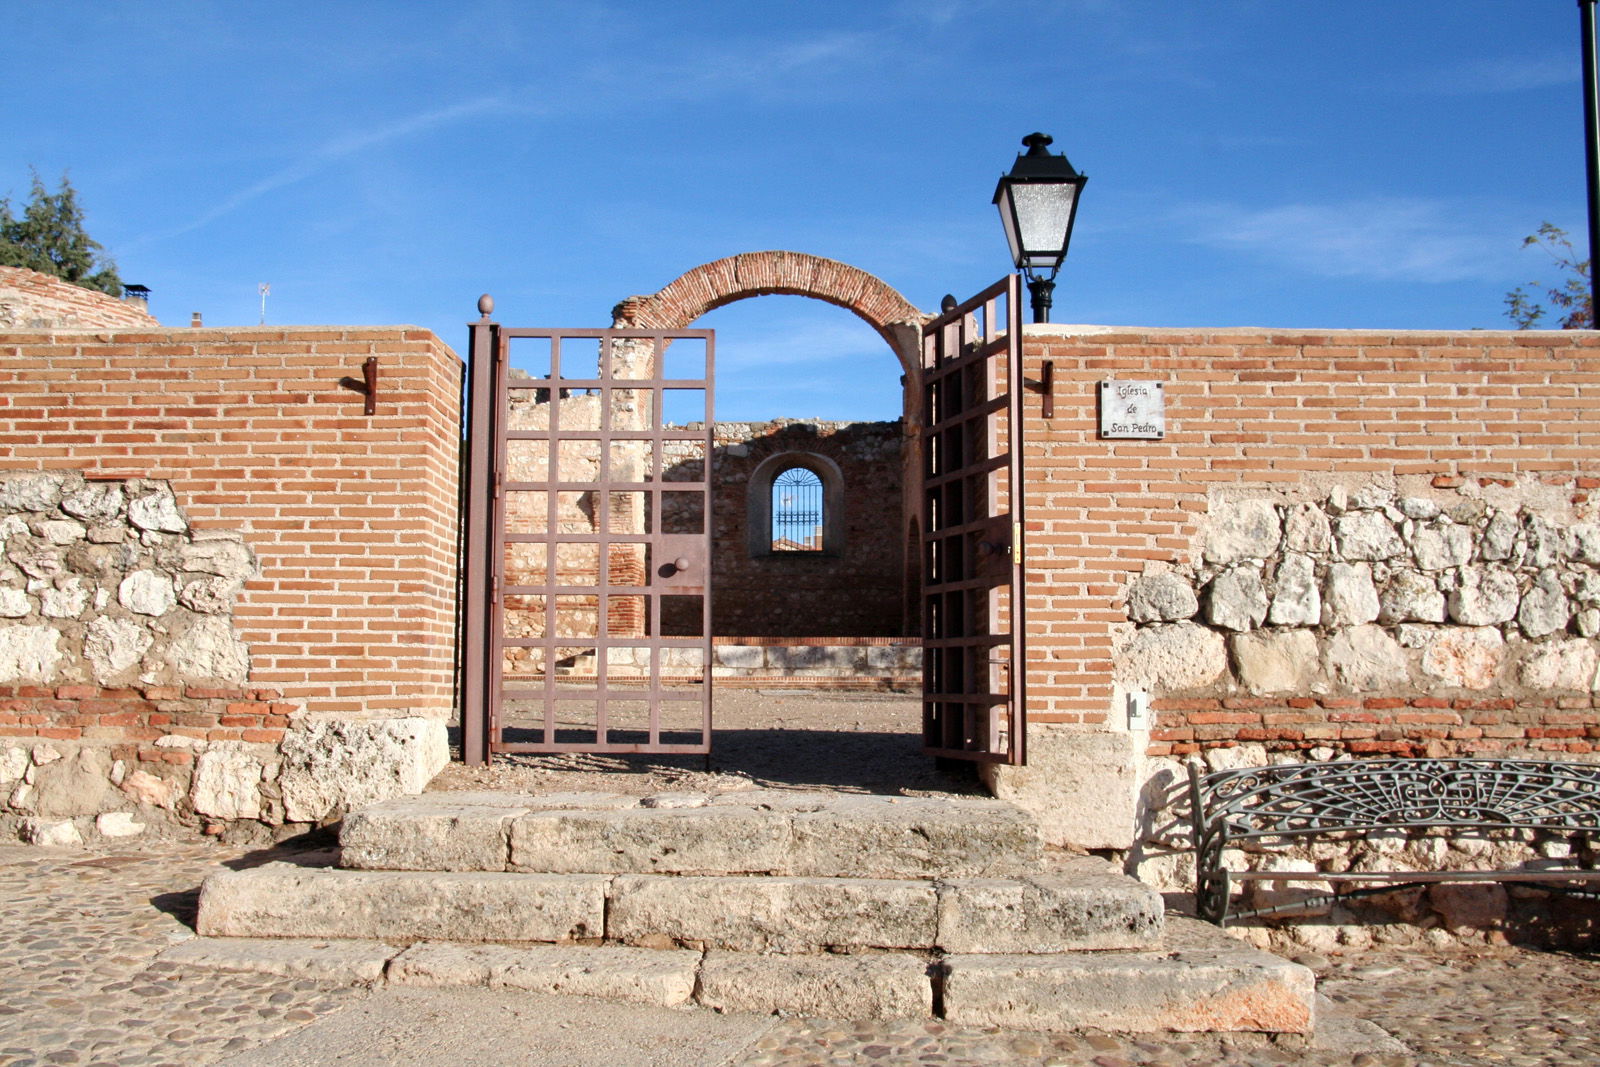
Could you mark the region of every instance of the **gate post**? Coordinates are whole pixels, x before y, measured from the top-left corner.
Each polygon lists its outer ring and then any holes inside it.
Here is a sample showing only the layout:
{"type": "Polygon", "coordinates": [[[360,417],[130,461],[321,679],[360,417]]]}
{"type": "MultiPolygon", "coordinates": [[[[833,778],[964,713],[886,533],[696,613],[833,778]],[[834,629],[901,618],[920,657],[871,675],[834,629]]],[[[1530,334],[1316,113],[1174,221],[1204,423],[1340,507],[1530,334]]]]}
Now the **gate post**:
{"type": "Polygon", "coordinates": [[[500,341],[498,325],[491,320],[494,300],[487,293],[477,301],[481,319],[469,325],[469,391],[465,485],[462,585],[459,594],[463,601],[462,704],[462,753],[466,765],[484,765],[489,759],[487,719],[491,667],[499,667],[488,662],[489,628],[495,621],[490,611],[493,566],[489,556],[493,522],[492,499],[495,475],[496,367],[500,341]]]}

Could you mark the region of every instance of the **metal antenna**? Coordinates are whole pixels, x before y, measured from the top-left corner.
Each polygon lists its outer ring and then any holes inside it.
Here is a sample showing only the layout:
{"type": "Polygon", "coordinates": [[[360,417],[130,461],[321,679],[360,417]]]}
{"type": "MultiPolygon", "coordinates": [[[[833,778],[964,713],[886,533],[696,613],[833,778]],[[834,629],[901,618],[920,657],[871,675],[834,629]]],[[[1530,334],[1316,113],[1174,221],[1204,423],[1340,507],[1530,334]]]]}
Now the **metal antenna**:
{"type": "Polygon", "coordinates": [[[266,316],[266,305],[267,297],[270,292],[270,284],[266,283],[261,283],[257,286],[260,297],[260,325],[264,325],[266,316]]]}

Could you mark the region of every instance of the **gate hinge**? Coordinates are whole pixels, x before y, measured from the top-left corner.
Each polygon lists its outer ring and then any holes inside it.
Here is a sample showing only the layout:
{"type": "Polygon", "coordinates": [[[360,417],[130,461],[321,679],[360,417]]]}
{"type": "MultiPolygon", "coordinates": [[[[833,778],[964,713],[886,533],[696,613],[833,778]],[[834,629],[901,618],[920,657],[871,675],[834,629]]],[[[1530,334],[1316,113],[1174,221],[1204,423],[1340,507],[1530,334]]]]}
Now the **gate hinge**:
{"type": "Polygon", "coordinates": [[[1013,521],[1011,528],[1011,549],[1015,563],[1019,566],[1025,566],[1024,547],[1022,537],[1023,528],[1021,522],[1013,521]]]}

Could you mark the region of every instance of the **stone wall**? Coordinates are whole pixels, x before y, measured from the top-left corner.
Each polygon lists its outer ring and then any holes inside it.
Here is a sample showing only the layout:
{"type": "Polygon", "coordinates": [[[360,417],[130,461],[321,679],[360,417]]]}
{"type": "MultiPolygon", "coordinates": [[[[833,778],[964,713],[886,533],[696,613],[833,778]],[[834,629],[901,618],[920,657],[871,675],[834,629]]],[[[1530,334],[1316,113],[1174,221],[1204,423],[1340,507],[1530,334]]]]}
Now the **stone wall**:
{"type": "Polygon", "coordinates": [[[1135,629],[1116,654],[1116,675],[1124,685],[1158,693],[1152,755],[1184,754],[1217,744],[1262,743],[1268,751],[1455,755],[1517,751],[1589,754],[1600,745],[1600,644],[1600,524],[1571,521],[1571,508],[1558,499],[1553,514],[1517,501],[1508,486],[1484,498],[1482,485],[1396,498],[1392,487],[1375,484],[1298,503],[1264,497],[1219,501],[1209,511],[1197,562],[1133,578],[1125,597],[1135,629]]]}
{"type": "Polygon", "coordinates": [[[7,473],[3,591],[0,744],[9,795],[11,826],[42,839],[96,832],[96,815],[111,815],[114,829],[196,827],[244,834],[334,818],[349,806],[423,785],[447,758],[444,726],[453,704],[460,363],[426,330],[354,328],[0,334],[0,476],[7,473]],[[377,414],[365,417],[356,384],[368,356],[379,362],[377,414]],[[71,786],[49,784],[73,767],[71,786]]]}
{"type": "Polygon", "coordinates": [[[278,691],[251,686],[250,650],[234,626],[234,605],[248,582],[260,577],[256,556],[238,533],[194,530],[165,481],[86,480],[78,472],[48,471],[0,477],[0,827],[30,841],[68,845],[90,836],[117,837],[200,829],[215,833],[243,820],[265,827],[317,822],[339,808],[348,787],[388,795],[373,779],[417,777],[418,751],[428,745],[419,721],[362,739],[389,765],[346,767],[348,782],[328,782],[319,764],[338,748],[309,738],[326,729],[278,691]]]}
{"type": "Polygon", "coordinates": [[[0,331],[61,329],[68,330],[109,328],[132,329],[159,329],[159,323],[148,312],[142,302],[120,300],[102,292],[74,285],[52,276],[21,268],[0,266],[0,331]]]}

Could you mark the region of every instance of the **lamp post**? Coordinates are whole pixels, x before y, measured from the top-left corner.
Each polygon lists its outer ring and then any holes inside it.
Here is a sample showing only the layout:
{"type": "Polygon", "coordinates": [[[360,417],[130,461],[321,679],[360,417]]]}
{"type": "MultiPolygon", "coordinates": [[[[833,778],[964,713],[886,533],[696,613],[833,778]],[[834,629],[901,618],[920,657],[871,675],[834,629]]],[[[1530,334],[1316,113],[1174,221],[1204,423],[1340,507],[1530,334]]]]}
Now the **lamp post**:
{"type": "Polygon", "coordinates": [[[998,206],[1015,266],[1025,274],[1030,292],[1034,323],[1048,323],[1055,278],[1068,250],[1080,192],[1088,178],[1076,172],[1063,154],[1047,152],[1054,139],[1036,131],[1021,140],[1029,151],[1019,154],[1011,171],[1000,178],[993,201],[998,206]]]}
{"type": "Polygon", "coordinates": [[[1600,287],[1600,277],[1596,271],[1596,256],[1600,249],[1600,87],[1597,83],[1597,58],[1595,0],[1578,0],[1582,41],[1582,60],[1586,161],[1586,182],[1588,217],[1590,296],[1591,313],[1589,326],[1600,329],[1600,302],[1595,299],[1600,287]]]}

